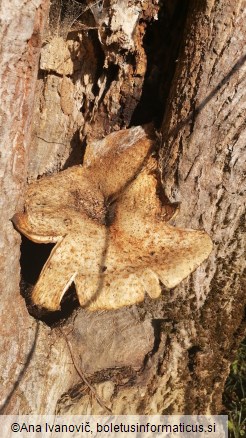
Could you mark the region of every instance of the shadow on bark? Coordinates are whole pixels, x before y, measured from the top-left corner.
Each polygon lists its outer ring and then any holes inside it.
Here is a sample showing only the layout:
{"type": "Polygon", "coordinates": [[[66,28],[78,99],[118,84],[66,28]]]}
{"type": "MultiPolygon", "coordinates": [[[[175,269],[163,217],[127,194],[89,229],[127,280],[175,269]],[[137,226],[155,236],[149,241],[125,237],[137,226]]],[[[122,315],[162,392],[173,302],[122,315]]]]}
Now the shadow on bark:
{"type": "Polygon", "coordinates": [[[21,382],[21,381],[25,374],[28,368],[37,346],[37,341],[39,330],[39,323],[37,323],[36,329],[35,331],[34,340],[31,348],[27,356],[26,361],[15,382],[13,385],[11,390],[5,401],[1,407],[0,408],[0,415],[4,415],[7,408],[15,392],[18,388],[21,382]]]}
{"type": "MultiPolygon", "coordinates": [[[[240,58],[239,61],[236,62],[232,68],[228,73],[217,85],[208,95],[201,103],[201,104],[197,106],[195,110],[192,112],[183,120],[175,126],[169,131],[167,133],[167,137],[163,139],[166,140],[171,136],[175,136],[174,137],[178,134],[179,130],[183,128],[188,122],[195,119],[195,118],[203,109],[208,103],[220,90],[233,75],[242,67],[246,60],[246,54],[240,58]]],[[[175,137],[173,141],[171,144],[173,144],[175,137]]]]}

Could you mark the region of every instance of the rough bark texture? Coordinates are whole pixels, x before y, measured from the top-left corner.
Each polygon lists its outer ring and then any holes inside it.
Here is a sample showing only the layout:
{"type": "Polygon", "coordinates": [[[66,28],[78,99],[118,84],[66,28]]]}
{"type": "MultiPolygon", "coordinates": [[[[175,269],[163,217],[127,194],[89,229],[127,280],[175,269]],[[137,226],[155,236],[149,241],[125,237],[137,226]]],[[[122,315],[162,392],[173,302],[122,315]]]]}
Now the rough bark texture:
{"type": "MultiPolygon", "coordinates": [[[[42,49],[34,109],[32,139],[30,143],[30,121],[32,114],[35,78],[40,45],[37,41],[36,24],[38,33],[42,32],[46,1],[36,5],[28,2],[9,23],[6,15],[1,73],[6,79],[0,93],[6,96],[5,123],[3,127],[2,185],[3,203],[1,254],[2,312],[1,342],[5,355],[1,356],[3,413],[59,413],[64,414],[105,413],[105,407],[92,396],[90,389],[78,375],[74,365],[83,371],[105,404],[115,413],[219,413],[221,409],[221,393],[232,355],[241,337],[244,301],[242,276],[244,243],[243,238],[244,215],[242,162],[245,145],[244,121],[245,117],[245,58],[243,52],[245,41],[245,1],[190,1],[185,33],[162,128],[162,145],[160,153],[160,166],[166,194],[171,202],[180,202],[180,211],[174,222],[179,226],[205,229],[213,238],[214,250],[210,258],[188,279],[171,291],[163,291],[163,298],[156,301],[146,300],[144,304],[115,311],[90,313],[78,308],[69,316],[76,303],[69,304],[71,310],[63,310],[62,315],[42,316],[43,322],[37,323],[29,314],[18,290],[19,274],[19,237],[9,221],[15,211],[20,209],[27,162],[29,180],[81,161],[88,137],[98,138],[137,119],[135,111],[142,92],[146,70],[150,83],[157,68],[150,70],[142,44],[147,23],[156,17],[156,3],[137,1],[129,10],[124,1],[108,2],[107,13],[94,7],[84,12],[79,23],[71,21],[54,25],[54,10],[46,34],[46,43],[42,49]],[[20,32],[20,21],[28,18],[31,23],[20,32]],[[123,21],[132,23],[132,28],[118,27],[123,21]],[[9,67],[15,74],[5,73],[9,67]]],[[[41,249],[24,243],[29,250],[22,257],[23,273],[34,256],[42,258],[41,249]]],[[[178,2],[167,2],[163,3],[172,17],[178,2]]]]}
{"type": "Polygon", "coordinates": [[[143,45],[143,38],[147,22],[157,16],[157,2],[147,2],[140,0],[132,4],[122,1],[109,1],[108,8],[100,10],[97,4],[88,9],[81,9],[81,23],[76,23],[72,11],[69,16],[58,24],[53,24],[53,17],[59,8],[59,2],[53,2],[50,19],[50,27],[47,31],[46,42],[41,50],[40,71],[37,87],[33,134],[30,153],[29,174],[29,179],[81,162],[84,148],[88,138],[101,138],[109,133],[129,125],[134,110],[140,98],[147,64],[147,60],[143,45]],[[78,153],[78,142],[80,142],[80,150],[78,153]],[[76,27],[82,29],[76,31],[76,27]]]}
{"type": "MultiPolygon", "coordinates": [[[[174,202],[181,202],[179,215],[176,220],[177,226],[203,227],[210,235],[214,243],[214,250],[207,263],[197,270],[191,279],[175,290],[175,296],[185,299],[185,308],[189,315],[190,322],[185,318],[180,324],[187,323],[187,335],[190,326],[195,329],[195,336],[188,336],[191,343],[190,350],[182,348],[193,384],[185,387],[184,407],[190,412],[196,410],[218,412],[221,407],[221,389],[228,371],[228,360],[238,341],[238,333],[242,332],[245,301],[245,279],[244,275],[245,261],[245,176],[243,172],[245,165],[245,84],[246,60],[244,52],[246,31],[245,24],[246,2],[240,1],[236,4],[230,1],[222,2],[209,1],[206,6],[201,2],[192,2],[183,49],[180,62],[177,69],[166,118],[163,124],[163,146],[161,154],[163,182],[167,196],[174,202]]],[[[178,339],[181,348],[182,339],[178,339]]]]}
{"type": "Polygon", "coordinates": [[[0,167],[1,177],[1,262],[0,266],[1,300],[1,412],[6,413],[12,412],[16,413],[21,412],[26,413],[52,411],[53,407],[47,398],[47,390],[52,392],[51,400],[59,396],[59,377],[54,384],[52,375],[57,366],[57,375],[62,375],[62,369],[69,374],[69,368],[73,368],[68,364],[69,352],[66,359],[66,347],[63,340],[59,341],[54,345],[54,338],[47,327],[41,326],[28,314],[24,299],[21,297],[19,289],[20,275],[19,261],[20,255],[20,237],[13,228],[11,219],[15,211],[20,209],[23,201],[23,191],[27,176],[27,161],[34,96],[43,25],[47,14],[48,1],[28,2],[17,1],[15,5],[1,4],[2,31],[1,36],[1,85],[0,89],[1,101],[1,163],[0,167]]]}

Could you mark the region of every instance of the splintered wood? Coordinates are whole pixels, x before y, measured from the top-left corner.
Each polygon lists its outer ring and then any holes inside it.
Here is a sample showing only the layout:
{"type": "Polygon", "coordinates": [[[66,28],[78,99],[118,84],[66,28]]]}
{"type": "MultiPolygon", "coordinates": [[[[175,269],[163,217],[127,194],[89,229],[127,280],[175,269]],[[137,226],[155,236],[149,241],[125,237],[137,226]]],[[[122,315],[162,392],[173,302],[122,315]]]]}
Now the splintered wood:
{"type": "Polygon", "coordinates": [[[161,284],[168,288],[173,288],[199,266],[209,255],[212,249],[211,239],[204,231],[196,230],[178,229],[165,222],[165,206],[158,195],[161,189],[158,174],[157,163],[154,152],[155,139],[152,129],[148,127],[135,127],[110,134],[102,140],[89,145],[83,166],[76,166],[52,176],[43,178],[29,185],[27,190],[24,213],[18,213],[14,216],[13,221],[17,229],[34,242],[45,243],[52,242],[56,244],[43,268],[32,294],[33,303],[52,311],[59,310],[63,295],[74,281],[80,305],[90,310],[115,309],[143,301],[146,292],[152,298],[157,298],[161,293],[161,284]]]}

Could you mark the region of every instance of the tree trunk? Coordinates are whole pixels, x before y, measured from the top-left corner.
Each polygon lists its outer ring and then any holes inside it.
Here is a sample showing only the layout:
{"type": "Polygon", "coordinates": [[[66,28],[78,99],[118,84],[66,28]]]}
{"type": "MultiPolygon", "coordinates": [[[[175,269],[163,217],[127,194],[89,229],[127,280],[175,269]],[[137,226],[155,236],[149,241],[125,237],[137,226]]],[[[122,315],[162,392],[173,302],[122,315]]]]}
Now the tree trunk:
{"type": "Polygon", "coordinates": [[[44,23],[47,18],[48,1],[26,2],[19,1],[13,6],[1,5],[2,28],[1,41],[1,86],[0,90],[2,106],[1,123],[1,205],[1,258],[0,275],[2,296],[1,303],[1,413],[25,413],[50,412],[54,410],[53,399],[58,398],[60,393],[59,386],[59,380],[56,379],[57,385],[53,385],[53,380],[47,377],[55,366],[59,375],[63,366],[65,373],[71,367],[64,342],[56,343],[53,349],[52,344],[56,339],[44,324],[40,324],[29,315],[24,300],[21,296],[19,287],[20,279],[19,261],[20,257],[20,236],[13,228],[11,221],[14,212],[21,209],[23,201],[23,191],[27,177],[27,165],[30,145],[31,123],[34,101],[34,95],[44,23]],[[51,395],[51,404],[47,397],[49,390],[51,395]]]}
{"type": "Polygon", "coordinates": [[[3,141],[1,162],[2,214],[1,254],[2,312],[1,339],[2,413],[37,414],[105,414],[107,406],[115,414],[220,413],[222,408],[221,397],[230,362],[243,334],[244,295],[243,290],[244,237],[243,158],[245,151],[245,104],[244,100],[245,72],[245,1],[216,0],[183,2],[167,0],[162,3],[157,20],[158,2],[135,1],[133,6],[123,1],[109,1],[106,9],[94,4],[88,8],[71,2],[69,11],[63,3],[61,15],[56,1],[52,2],[48,24],[44,27],[49,2],[44,0],[35,5],[32,1],[14,10],[10,7],[11,20],[2,10],[5,31],[2,35],[1,74],[3,78],[0,90],[4,107],[1,137],[3,141]],[[90,312],[78,307],[72,289],[58,313],[37,314],[30,303],[29,293],[51,249],[50,245],[35,245],[23,238],[21,261],[22,276],[21,289],[22,298],[19,291],[19,234],[13,229],[10,219],[23,205],[23,189],[27,177],[31,180],[81,162],[87,142],[130,125],[154,121],[158,127],[165,111],[161,129],[160,166],[165,194],[171,203],[179,203],[179,211],[172,223],[186,228],[205,229],[212,238],[214,246],[212,254],[189,278],[170,291],[163,290],[162,298],[154,301],[147,298],[144,303],[114,311],[90,312]]]}

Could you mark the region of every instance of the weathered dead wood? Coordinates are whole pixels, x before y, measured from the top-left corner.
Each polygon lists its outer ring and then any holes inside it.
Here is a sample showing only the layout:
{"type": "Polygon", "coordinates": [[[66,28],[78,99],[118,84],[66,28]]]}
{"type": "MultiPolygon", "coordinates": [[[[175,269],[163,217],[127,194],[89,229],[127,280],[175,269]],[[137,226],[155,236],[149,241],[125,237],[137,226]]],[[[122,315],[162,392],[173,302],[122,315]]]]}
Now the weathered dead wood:
{"type": "MultiPolygon", "coordinates": [[[[63,323],[63,330],[78,361],[78,365],[99,396],[114,413],[218,413],[221,408],[221,392],[232,354],[238,343],[243,329],[242,323],[244,299],[242,278],[244,239],[243,231],[244,219],[242,163],[246,137],[243,128],[245,65],[242,55],[245,42],[245,2],[219,1],[190,1],[184,43],[177,62],[177,68],[162,130],[163,142],[160,159],[164,187],[171,202],[181,202],[179,215],[175,219],[175,225],[204,229],[211,235],[214,243],[214,252],[209,261],[179,287],[163,293],[162,299],[115,311],[90,314],[83,310],[77,311],[63,323]]],[[[35,115],[28,161],[29,178],[33,179],[42,174],[55,171],[81,159],[75,147],[79,135],[83,143],[90,136],[101,137],[128,124],[141,93],[146,64],[142,43],[145,27],[144,20],[136,29],[132,42],[121,39],[116,26],[109,41],[103,27],[99,37],[85,35],[72,33],[68,36],[75,58],[72,63],[74,70],[71,77],[66,71],[51,71],[42,64],[36,91],[35,115]],[[101,49],[100,39],[105,43],[101,49]]],[[[1,279],[4,283],[2,336],[7,327],[5,356],[2,356],[4,413],[105,413],[105,409],[91,394],[90,389],[79,379],[65,341],[56,329],[51,329],[41,322],[35,332],[35,324],[18,293],[18,277],[19,237],[13,230],[9,220],[21,204],[20,194],[25,180],[25,169],[18,164],[18,175],[12,176],[13,149],[6,146],[5,189],[9,196],[5,201],[3,224],[4,247],[1,279]],[[9,306],[13,301],[15,296],[16,307],[9,306]]],[[[19,122],[17,114],[5,128],[5,145],[12,144],[21,122],[28,128],[32,109],[32,96],[24,108],[22,99],[16,103],[11,93],[9,114],[28,109],[19,122]]],[[[150,9],[144,9],[146,2],[139,2],[140,15],[148,21],[155,13],[156,5],[150,3],[150,9]]],[[[116,14],[113,1],[109,13],[116,14]]],[[[105,15],[98,21],[97,15],[97,28],[105,19],[105,15]]],[[[22,138],[28,142],[29,129],[22,138]]],[[[24,37],[23,52],[26,46],[24,37]]]]}
{"type": "Polygon", "coordinates": [[[59,392],[59,378],[54,386],[52,375],[54,366],[66,370],[73,369],[72,366],[64,364],[65,358],[69,358],[64,340],[59,341],[54,345],[54,340],[49,328],[37,323],[29,314],[19,289],[20,275],[19,261],[20,253],[20,237],[13,228],[11,218],[16,210],[21,208],[23,200],[23,189],[26,183],[27,173],[27,162],[35,87],[43,28],[47,13],[48,2],[20,1],[10,5],[1,4],[1,50],[0,64],[1,84],[0,88],[1,102],[1,160],[0,164],[1,210],[1,233],[0,238],[1,254],[0,273],[1,295],[1,325],[0,332],[1,354],[0,366],[1,370],[1,413],[32,413],[48,411],[52,410],[46,397],[50,390],[56,399],[59,392]]]}
{"type": "Polygon", "coordinates": [[[107,134],[129,125],[132,115],[141,96],[143,83],[147,65],[147,60],[143,45],[143,40],[147,23],[157,17],[158,6],[157,1],[147,2],[140,0],[131,3],[124,0],[117,1],[111,0],[101,9],[95,1],[92,7],[81,13],[81,23],[76,25],[65,23],[53,24],[54,6],[51,11],[50,24],[41,53],[39,79],[37,84],[35,109],[29,165],[29,179],[34,179],[38,176],[59,170],[69,165],[81,163],[86,140],[92,138],[101,138],[107,134]]]}

